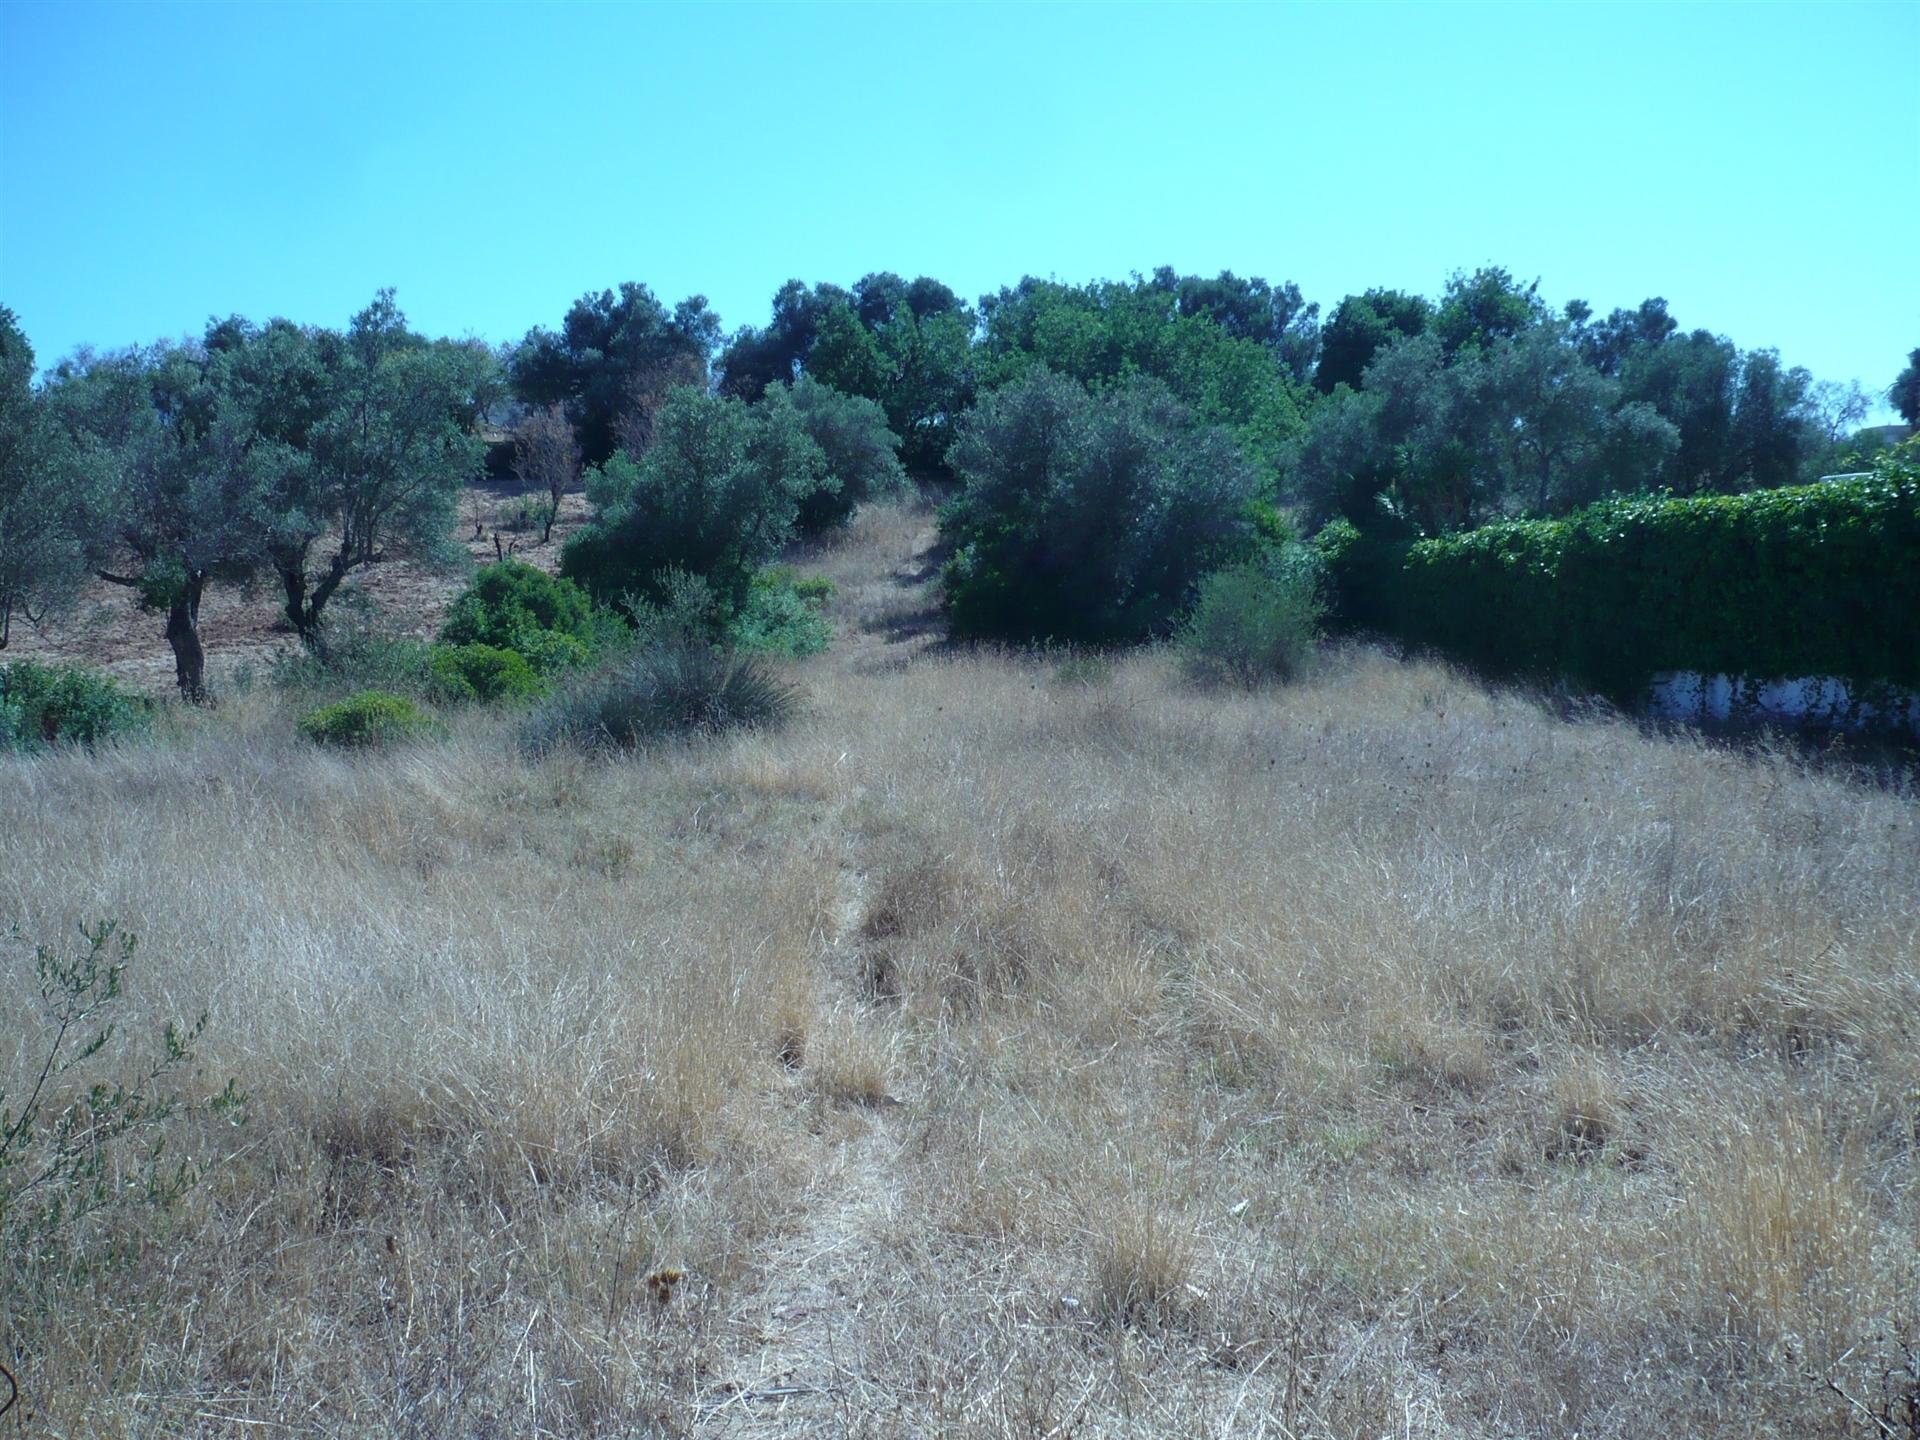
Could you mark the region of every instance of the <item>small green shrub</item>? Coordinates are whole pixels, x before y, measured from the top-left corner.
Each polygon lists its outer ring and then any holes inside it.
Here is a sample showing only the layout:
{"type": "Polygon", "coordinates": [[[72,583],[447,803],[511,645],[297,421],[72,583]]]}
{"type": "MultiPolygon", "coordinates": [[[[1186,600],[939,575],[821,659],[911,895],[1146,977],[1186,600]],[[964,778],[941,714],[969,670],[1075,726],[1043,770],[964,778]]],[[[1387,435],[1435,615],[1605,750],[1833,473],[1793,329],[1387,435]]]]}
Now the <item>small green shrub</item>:
{"type": "Polygon", "coordinates": [[[439,645],[432,648],[430,667],[438,694],[453,703],[514,703],[536,699],[547,691],[547,684],[523,655],[513,650],[483,644],[439,645]]]}
{"type": "Polygon", "coordinates": [[[435,727],[430,717],[408,698],[387,692],[365,691],[341,701],[312,710],[299,718],[298,725],[303,735],[316,744],[350,747],[377,746],[395,743],[430,734],[435,727]]]}
{"type": "Polygon", "coordinates": [[[33,749],[57,743],[75,743],[88,746],[144,728],[151,717],[151,702],[123,691],[106,675],[81,667],[46,666],[29,660],[0,666],[0,751],[33,749]]]}
{"type": "Polygon", "coordinates": [[[595,748],[633,749],[654,740],[754,728],[777,728],[790,718],[795,704],[795,693],[760,660],[692,638],[647,646],[613,670],[576,685],[536,709],[522,732],[524,747],[536,756],[561,745],[595,748]]]}
{"type": "Polygon", "coordinates": [[[1310,662],[1317,644],[1323,611],[1319,596],[1319,571],[1313,555],[1302,546],[1288,545],[1261,558],[1223,568],[1203,580],[1195,606],[1176,640],[1190,674],[1201,681],[1226,681],[1250,688],[1269,681],[1286,682],[1296,678],[1310,662]]]}
{"type": "Polygon", "coordinates": [[[519,653],[541,674],[552,674],[585,664],[607,635],[607,620],[598,614],[586,592],[569,580],[556,577],[522,562],[511,560],[487,566],[449,608],[438,638],[453,646],[483,645],[519,653]]]}
{"type": "Polygon", "coordinates": [[[821,612],[826,596],[832,593],[831,581],[800,581],[786,567],[774,567],[756,577],[740,612],[729,625],[734,644],[743,652],[777,655],[791,658],[824,652],[832,641],[832,625],[821,612]]]}
{"type": "Polygon", "coordinates": [[[836,586],[830,578],[823,576],[813,576],[792,579],[792,588],[802,599],[815,604],[823,605],[832,599],[836,593],[836,586]]]}

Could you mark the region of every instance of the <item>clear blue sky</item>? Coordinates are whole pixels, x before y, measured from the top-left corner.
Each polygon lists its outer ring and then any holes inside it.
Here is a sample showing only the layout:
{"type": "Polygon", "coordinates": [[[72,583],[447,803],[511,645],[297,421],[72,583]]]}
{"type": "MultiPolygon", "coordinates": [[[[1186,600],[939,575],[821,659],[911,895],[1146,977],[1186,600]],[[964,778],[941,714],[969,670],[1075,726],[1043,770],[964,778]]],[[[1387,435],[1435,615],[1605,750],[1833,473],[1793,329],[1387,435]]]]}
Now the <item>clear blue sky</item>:
{"type": "Polygon", "coordinates": [[[849,283],[872,268],[936,275],[970,298],[1031,273],[1080,280],[1170,265],[1294,280],[1325,307],[1374,284],[1438,293],[1449,270],[1494,262],[1603,311],[1662,294],[1685,327],[1706,326],[1831,378],[1885,389],[1920,334],[1920,4],[1703,6],[1057,8],[874,6],[39,5],[0,3],[0,300],[15,308],[44,365],[82,342],[104,347],[197,332],[213,313],[339,324],[387,284],[418,328],[502,340],[557,321],[580,293],[640,279],[667,301],[704,292],[729,326],[764,321],[772,291],[789,276],[849,283]]]}

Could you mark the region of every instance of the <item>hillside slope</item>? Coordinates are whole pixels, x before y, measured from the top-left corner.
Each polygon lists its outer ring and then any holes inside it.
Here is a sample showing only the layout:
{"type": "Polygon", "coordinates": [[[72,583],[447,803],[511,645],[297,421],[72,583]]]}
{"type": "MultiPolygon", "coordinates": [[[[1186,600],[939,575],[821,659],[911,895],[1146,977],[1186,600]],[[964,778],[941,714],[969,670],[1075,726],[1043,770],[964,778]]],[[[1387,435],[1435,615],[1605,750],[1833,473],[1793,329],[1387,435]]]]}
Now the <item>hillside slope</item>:
{"type": "MultiPolygon", "coordinates": [[[[1895,1421],[1920,1315],[1919,825],[1910,797],[1603,721],[1573,725],[1430,666],[1339,654],[1309,683],[1260,695],[1194,692],[1158,656],[1038,658],[952,650],[939,637],[926,510],[882,505],[805,567],[835,579],[836,647],[793,668],[806,711],[787,731],[606,761],[520,758],[506,718],[474,716],[432,746],[349,760],[301,745],[272,697],[255,693],[149,747],[8,762],[0,794],[1,919],[48,945],[104,915],[141,934],[111,1068],[167,1017],[211,1011],[190,1082],[202,1094],[235,1075],[251,1096],[245,1128],[182,1122],[176,1152],[225,1161],[164,1220],[129,1211],[130,1259],[67,1281],[50,1307],[13,1257],[3,1304],[35,1433],[525,1435],[1865,1435],[1895,1421]]],[[[48,1036],[27,1025],[0,1036],[0,1082],[29,1081],[48,1036]]],[[[2,983],[9,1014],[36,1015],[30,953],[11,945],[2,983]]]]}

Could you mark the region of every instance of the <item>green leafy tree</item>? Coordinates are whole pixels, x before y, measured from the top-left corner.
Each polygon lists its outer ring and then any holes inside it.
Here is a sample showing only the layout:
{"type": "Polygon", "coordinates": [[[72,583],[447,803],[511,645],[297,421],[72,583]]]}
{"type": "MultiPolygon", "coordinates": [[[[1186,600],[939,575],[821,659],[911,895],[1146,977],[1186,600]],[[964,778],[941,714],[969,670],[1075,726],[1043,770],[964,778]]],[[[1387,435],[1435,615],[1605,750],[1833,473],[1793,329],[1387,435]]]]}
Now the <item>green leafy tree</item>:
{"type": "Polygon", "coordinates": [[[889,390],[894,365],[871,330],[864,325],[851,305],[841,302],[825,312],[819,319],[811,348],[807,355],[804,373],[839,392],[876,401],[889,390]]]}
{"type": "Polygon", "coordinates": [[[1432,318],[1432,305],[1423,297],[1388,289],[1375,289],[1344,299],[1322,330],[1319,362],[1314,375],[1316,387],[1326,395],[1342,384],[1357,390],[1362,386],[1364,374],[1377,352],[1402,337],[1416,336],[1424,332],[1432,318]]]}
{"type": "Polygon", "coordinates": [[[875,336],[886,363],[886,374],[878,394],[869,396],[881,403],[891,427],[902,438],[902,456],[909,468],[921,473],[943,472],[945,453],[952,440],[954,421],[972,402],[971,338],[974,324],[970,313],[948,310],[922,316],[903,303],[875,336]]]}
{"type": "Polygon", "coordinates": [[[1731,451],[1723,468],[1720,489],[1728,491],[1786,486],[1811,477],[1807,474],[1822,448],[1817,426],[1809,408],[1813,393],[1813,376],[1802,367],[1785,368],[1774,350],[1757,350],[1744,355],[1732,422],[1731,451]]]}
{"type": "Polygon", "coordinates": [[[1364,526],[1377,523],[1384,510],[1429,533],[1472,526],[1504,513],[1563,513],[1610,491],[1649,489],[1679,442],[1678,430],[1646,402],[1625,402],[1621,384],[1588,365],[1567,323],[1549,318],[1513,334],[1459,348],[1450,359],[1437,333],[1400,339],[1377,354],[1366,372],[1363,394],[1340,386],[1312,413],[1306,433],[1289,454],[1289,484],[1316,524],[1339,515],[1364,526]]]}
{"type": "Polygon", "coordinates": [[[1379,395],[1357,391],[1342,383],[1311,409],[1305,429],[1290,448],[1285,463],[1290,497],[1299,504],[1314,528],[1338,517],[1362,525],[1373,522],[1381,499],[1393,482],[1398,457],[1383,428],[1384,399],[1379,395]]]}
{"type": "Polygon", "coordinates": [[[1616,309],[1604,320],[1589,324],[1590,311],[1583,301],[1573,301],[1567,307],[1567,316],[1574,340],[1586,361],[1603,375],[1617,378],[1629,357],[1645,348],[1662,344],[1677,331],[1677,322],[1669,315],[1665,298],[1655,297],[1645,301],[1635,310],[1616,309]]]}
{"type": "Polygon", "coordinates": [[[34,353],[11,310],[0,306],[0,650],[7,647],[15,614],[36,625],[51,609],[71,600],[87,573],[87,534],[100,507],[101,465],[61,427],[50,403],[34,389],[34,353]]]}
{"type": "Polygon", "coordinates": [[[929,277],[922,276],[910,282],[891,272],[869,273],[854,285],[852,296],[853,307],[862,324],[870,330],[882,329],[903,306],[919,321],[941,314],[958,314],[967,310],[964,302],[949,287],[929,277]]]}
{"type": "Polygon", "coordinates": [[[619,442],[617,424],[638,391],[646,391],[662,375],[687,364],[697,369],[699,383],[705,383],[708,360],[720,337],[719,322],[701,295],[684,300],[669,311],[645,285],[629,282],[612,291],[586,294],[571,307],[558,332],[537,328],[530,332],[512,356],[509,369],[514,395],[533,407],[563,403],[576,429],[587,464],[600,464],[613,454],[619,442]]]}
{"type": "Polygon", "coordinates": [[[1199,424],[1162,382],[1139,378],[1093,394],[1073,379],[1037,367],[986,398],[963,422],[950,460],[964,487],[942,514],[943,531],[956,550],[944,577],[955,631],[968,636],[1110,642],[1167,632],[1189,603],[1201,576],[1249,551],[1255,540],[1249,505],[1261,487],[1257,472],[1227,431],[1199,424]]]}
{"type": "Polygon", "coordinates": [[[256,568],[270,530],[270,495],[289,454],[286,447],[261,435],[254,412],[222,385],[219,366],[203,349],[162,346],[63,363],[45,393],[71,435],[96,449],[109,469],[90,549],[100,578],[137,590],[143,606],[167,614],[165,636],[174,654],[177,684],[184,698],[197,703],[208,698],[198,613],[208,585],[217,578],[242,579],[256,568]]]}
{"type": "Polygon", "coordinates": [[[1182,314],[1178,278],[1163,274],[1154,281],[1104,282],[1078,288],[1029,278],[982,301],[985,327],[974,364],[981,386],[1002,385],[1036,367],[1044,367],[1094,388],[1106,388],[1138,374],[1161,379],[1201,422],[1228,427],[1257,464],[1272,469],[1303,421],[1300,395],[1280,354],[1260,340],[1232,335],[1205,305],[1195,302],[1190,313],[1182,314]]]}
{"type": "Polygon", "coordinates": [[[1620,382],[1625,402],[1645,402],[1676,427],[1679,439],[1663,462],[1655,483],[1683,495],[1776,487],[1813,478],[1859,415],[1857,397],[1840,387],[1817,385],[1805,370],[1784,367],[1772,350],[1740,351],[1730,339],[1701,330],[1682,333],[1661,299],[1650,299],[1633,311],[1617,310],[1598,324],[1576,323],[1574,340],[1595,370],[1620,382]]]}
{"type": "Polygon", "coordinates": [[[1730,340],[1699,330],[1631,346],[1620,361],[1619,372],[1625,398],[1647,402],[1679,429],[1679,444],[1660,476],[1661,484],[1683,495],[1723,489],[1732,468],[1733,423],[1742,357],[1730,340]]]}
{"type": "Polygon", "coordinates": [[[851,293],[833,286],[806,287],[791,281],[775,298],[774,319],[766,329],[737,335],[722,362],[722,392],[754,399],[776,384],[789,384],[804,373],[842,393],[876,401],[901,441],[906,467],[920,473],[942,473],[954,419],[971,404],[974,388],[972,361],[973,314],[949,288],[924,276],[910,283],[887,271],[864,276],[851,293]]]}
{"type": "Polygon", "coordinates": [[[1538,280],[1524,287],[1503,267],[1485,267],[1469,275],[1459,271],[1450,277],[1431,326],[1450,358],[1467,347],[1486,349],[1498,340],[1513,338],[1546,317],[1546,309],[1538,294],[1538,280]]]}
{"type": "Polygon", "coordinates": [[[319,641],[324,608],[346,578],[357,569],[403,554],[432,557],[446,553],[461,490],[481,470],[485,447],[474,430],[496,375],[494,356],[485,347],[444,341],[430,342],[408,330],[390,291],[382,291],[354,320],[343,338],[327,344],[333,358],[323,413],[308,427],[303,448],[283,447],[267,456],[273,472],[267,554],[282,585],[287,617],[304,641],[319,641]]]}
{"type": "Polygon", "coordinates": [[[701,577],[729,617],[743,605],[754,575],[793,534],[801,498],[827,484],[827,459],[809,434],[787,389],[777,386],[751,407],[734,397],[711,396],[691,389],[676,390],[657,418],[654,443],[638,461],[621,451],[589,479],[588,491],[598,510],[594,522],[568,542],[561,570],[602,601],[665,601],[673,571],[701,577]]]}
{"type": "Polygon", "coordinates": [[[906,475],[899,459],[900,437],[889,428],[882,408],[872,399],[844,394],[805,374],[791,386],[791,401],[804,429],[824,457],[826,482],[800,499],[797,524],[802,534],[817,534],[847,521],[859,505],[871,498],[897,489],[905,483],[906,475]]]}
{"type": "Polygon", "coordinates": [[[791,384],[812,357],[822,320],[839,306],[854,307],[854,296],[842,287],[826,284],[810,287],[798,279],[787,281],[773,297],[771,318],[767,326],[757,329],[745,326],[730,339],[720,361],[719,391],[727,395],[754,401],[773,383],[791,384]]]}
{"type": "Polygon", "coordinates": [[[1153,285],[1174,295],[1178,315],[1211,319],[1229,337],[1254,341],[1274,352],[1296,384],[1305,384],[1312,375],[1320,344],[1319,306],[1307,302],[1295,282],[1273,286],[1261,277],[1242,278],[1223,270],[1217,277],[1179,276],[1168,266],[1154,271],[1153,285]]]}
{"type": "Polygon", "coordinates": [[[1621,406],[1619,384],[1588,364],[1560,321],[1546,321],[1495,343],[1483,362],[1494,397],[1493,425],[1503,453],[1506,495],[1515,507],[1535,515],[1562,514],[1612,491],[1647,489],[1678,442],[1678,430],[1643,401],[1621,406]]]}
{"type": "Polygon", "coordinates": [[[1908,366],[1897,376],[1888,392],[1889,402],[1909,426],[1920,427],[1920,347],[1910,353],[1908,366]]]}

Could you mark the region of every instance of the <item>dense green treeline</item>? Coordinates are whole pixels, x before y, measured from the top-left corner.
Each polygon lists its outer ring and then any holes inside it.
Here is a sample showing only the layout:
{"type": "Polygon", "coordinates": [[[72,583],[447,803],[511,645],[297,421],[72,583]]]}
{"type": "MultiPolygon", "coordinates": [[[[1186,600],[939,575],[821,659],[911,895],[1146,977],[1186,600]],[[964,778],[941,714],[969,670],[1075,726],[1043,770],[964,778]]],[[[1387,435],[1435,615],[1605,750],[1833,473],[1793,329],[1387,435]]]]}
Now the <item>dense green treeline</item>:
{"type": "MultiPolygon", "coordinates": [[[[208,584],[259,578],[275,586],[289,624],[314,649],[327,645],[329,604],[355,570],[396,556],[443,557],[461,490],[487,466],[519,475],[549,540],[566,493],[585,490],[592,518],[567,541],[560,572],[628,621],[662,607],[696,581],[718,635],[765,624],[770,590],[759,578],[790,538],[843,524],[860,502],[914,478],[946,488],[947,592],[958,634],[1115,642],[1173,633],[1213,572],[1299,574],[1296,537],[1338,519],[1366,536],[1452,536],[1501,522],[1568,516],[1615,496],[1710,496],[1776,489],[1868,463],[1867,398],[1704,330],[1684,331],[1660,298],[1601,316],[1581,300],[1551,308],[1534,285],[1491,267],[1454,275],[1435,298],[1378,288],[1344,299],[1325,316],[1292,283],[1171,271],[1078,285],[1029,277],[971,303],[937,279],[873,272],[850,285],[786,283],[763,324],[727,332],[702,296],[668,304],[637,282],[583,296],[558,322],[498,348],[415,333],[388,291],[339,329],[231,317],[210,322],[200,340],[64,358],[43,375],[10,312],[0,312],[0,647],[16,617],[35,622],[95,578],[130,587],[165,620],[183,695],[205,693],[197,613],[208,584]]],[[[1887,394],[1912,411],[1912,366],[1887,394]]]]}

